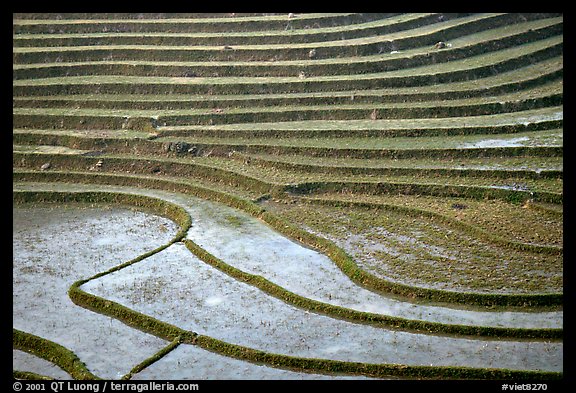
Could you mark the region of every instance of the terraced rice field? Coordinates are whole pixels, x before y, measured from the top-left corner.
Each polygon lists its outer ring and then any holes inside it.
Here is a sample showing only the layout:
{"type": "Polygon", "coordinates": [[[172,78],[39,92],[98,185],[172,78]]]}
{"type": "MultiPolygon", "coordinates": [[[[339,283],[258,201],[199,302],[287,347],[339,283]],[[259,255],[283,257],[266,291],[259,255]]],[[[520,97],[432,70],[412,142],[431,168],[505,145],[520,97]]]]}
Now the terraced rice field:
{"type": "Polygon", "coordinates": [[[468,14],[415,13],[411,14],[13,14],[13,375],[18,378],[97,379],[436,379],[554,380],[563,378],[563,15],[548,13],[502,13],[468,14]]]}

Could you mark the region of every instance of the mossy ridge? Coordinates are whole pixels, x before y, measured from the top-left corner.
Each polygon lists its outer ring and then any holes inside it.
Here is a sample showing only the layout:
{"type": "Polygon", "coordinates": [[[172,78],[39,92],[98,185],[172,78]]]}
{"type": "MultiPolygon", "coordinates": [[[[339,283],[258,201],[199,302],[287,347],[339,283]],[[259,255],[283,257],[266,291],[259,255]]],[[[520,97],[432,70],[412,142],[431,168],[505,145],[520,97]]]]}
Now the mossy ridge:
{"type": "MultiPolygon", "coordinates": [[[[472,158],[455,160],[451,159],[406,159],[400,160],[396,159],[356,159],[333,157],[313,157],[293,155],[281,155],[251,154],[236,153],[230,158],[240,157],[268,162],[290,165],[309,165],[316,168],[331,168],[335,171],[341,170],[372,170],[389,168],[429,169],[441,168],[450,169],[469,169],[474,170],[491,169],[509,172],[538,171],[549,172],[550,176],[556,177],[555,172],[563,172],[563,157],[504,157],[472,158]]],[[[30,151],[24,149],[20,151],[30,151]]]]}
{"type": "Polygon", "coordinates": [[[193,254],[206,263],[240,281],[253,286],[287,303],[306,310],[336,318],[390,329],[415,332],[423,334],[445,334],[459,336],[478,336],[499,339],[504,338],[529,339],[559,339],[563,336],[562,329],[498,328],[472,325],[460,325],[414,320],[355,310],[310,299],[292,292],[258,275],[248,273],[232,266],[219,259],[189,239],[183,241],[186,246],[193,254]]]}
{"type": "Polygon", "coordinates": [[[159,159],[153,156],[149,157],[144,156],[122,157],[106,155],[100,155],[96,157],[76,156],[72,157],[54,154],[48,154],[40,155],[32,153],[20,153],[14,152],[13,161],[14,166],[32,168],[37,167],[50,160],[52,166],[60,171],[71,170],[85,170],[95,166],[99,160],[106,161],[98,172],[116,173],[129,172],[133,174],[152,175],[162,172],[162,177],[169,176],[186,179],[197,179],[211,183],[216,187],[221,184],[229,186],[239,187],[253,194],[262,194],[272,192],[282,186],[240,173],[229,171],[205,164],[188,161],[184,162],[173,159],[159,159]]]}
{"type": "Polygon", "coordinates": [[[401,137],[417,141],[417,137],[449,136],[452,140],[456,136],[471,136],[475,134],[506,134],[562,128],[563,124],[563,94],[552,94],[536,100],[528,99],[508,107],[506,102],[482,104],[478,107],[499,107],[497,110],[474,114],[466,112],[472,107],[464,106],[437,106],[434,116],[427,116],[427,112],[434,108],[433,103],[417,104],[395,104],[391,106],[374,104],[313,107],[305,109],[298,107],[269,108],[260,112],[259,108],[233,110],[218,112],[214,109],[180,110],[166,111],[160,116],[157,110],[133,110],[129,109],[109,111],[105,109],[79,108],[72,111],[57,107],[39,108],[18,107],[13,109],[13,127],[17,129],[25,128],[50,129],[66,131],[81,130],[137,130],[165,138],[175,137],[198,138],[197,142],[215,140],[229,143],[234,140],[249,137],[258,141],[273,138],[285,139],[322,137],[333,138],[378,138],[401,137]],[[374,113],[379,119],[369,120],[374,113]]]}
{"type": "MultiPolygon", "coordinates": [[[[361,101],[363,96],[369,97],[371,101],[378,98],[383,102],[406,101],[423,101],[433,99],[445,99],[449,100],[470,97],[483,97],[503,94],[513,91],[522,90],[542,85],[561,78],[563,74],[563,65],[561,56],[557,56],[531,64],[504,74],[500,73],[477,80],[470,80],[463,82],[450,82],[439,85],[431,85],[411,87],[379,88],[370,87],[361,90],[355,89],[334,89],[325,91],[307,92],[294,92],[286,91],[281,93],[267,92],[252,92],[244,91],[237,94],[230,92],[222,94],[212,90],[204,91],[194,91],[195,87],[189,84],[182,85],[161,83],[153,84],[147,79],[143,79],[134,85],[107,85],[101,81],[96,85],[98,91],[82,91],[79,85],[77,91],[70,91],[73,97],[84,95],[106,98],[110,95],[118,97],[128,94],[144,97],[159,96],[154,100],[161,101],[175,95],[182,97],[184,101],[195,98],[194,102],[233,101],[258,98],[264,103],[269,98],[277,100],[288,99],[293,102],[294,98],[303,98],[307,96],[318,96],[341,97],[345,102],[353,95],[361,101]]],[[[50,99],[55,98],[55,94],[50,94],[50,90],[42,93],[40,85],[37,92],[26,90],[24,86],[13,86],[13,97],[17,99],[29,96],[33,97],[44,96],[50,99]]],[[[59,97],[66,96],[66,91],[60,91],[59,97]]],[[[49,85],[42,85],[44,89],[49,89],[49,85]]]]}
{"type": "MultiPolygon", "coordinates": [[[[447,50],[434,56],[436,62],[498,50],[502,50],[508,47],[545,38],[550,35],[562,33],[562,22],[559,17],[556,24],[545,27],[536,26],[514,34],[509,32],[510,27],[534,18],[516,14],[502,14],[498,15],[476,15],[457,19],[455,23],[450,20],[427,27],[412,30],[414,35],[400,34],[384,35],[347,39],[343,40],[339,37],[333,41],[278,44],[261,44],[249,45],[244,42],[228,51],[223,51],[222,47],[206,46],[170,46],[162,47],[155,45],[99,45],[36,48],[30,47],[15,47],[13,55],[16,63],[38,62],[38,52],[43,51],[45,56],[55,56],[69,60],[80,60],[75,49],[80,49],[84,52],[93,52],[96,56],[88,59],[104,58],[108,53],[119,59],[143,59],[140,51],[131,49],[147,49],[151,51],[149,59],[163,60],[157,56],[159,50],[170,52],[174,58],[184,61],[192,59],[197,60],[209,56],[213,59],[224,60],[231,58],[239,60],[268,60],[272,57],[277,60],[292,59],[308,59],[308,50],[318,47],[322,58],[335,57],[367,56],[392,51],[396,48],[410,49],[425,46],[427,51],[437,41],[444,39],[460,38],[471,31],[475,33],[484,29],[498,28],[504,25],[508,26],[506,32],[472,45],[464,51],[457,48],[447,50]]],[[[410,66],[416,66],[430,62],[430,57],[419,52],[403,59],[410,66]]],[[[554,15],[545,15],[529,14],[540,18],[554,15]]],[[[312,67],[321,66],[321,62],[316,62],[312,67]]],[[[326,69],[322,68],[319,72],[324,73],[326,69]]]]}
{"type": "MultiPolygon", "coordinates": [[[[344,36],[349,39],[410,29],[439,21],[439,13],[418,13],[405,15],[390,15],[386,17],[364,22],[326,27],[317,27],[306,29],[281,30],[229,31],[225,33],[205,32],[182,32],[178,33],[162,32],[147,32],[146,34],[130,32],[84,33],[63,33],[55,34],[37,33],[28,34],[24,32],[15,35],[14,46],[20,47],[25,46],[50,46],[69,46],[105,44],[114,44],[123,45],[147,43],[157,45],[165,45],[176,46],[193,44],[200,45],[274,44],[304,42],[315,42],[330,41],[344,36]]],[[[444,19],[451,19],[457,16],[453,14],[445,14],[444,19]]],[[[110,15],[107,14],[100,19],[110,19],[110,15]]],[[[204,13],[198,17],[207,17],[204,13]]],[[[84,17],[71,19],[89,19],[84,17]]]]}
{"type": "Polygon", "coordinates": [[[554,96],[563,93],[560,68],[541,75],[532,75],[531,79],[525,80],[519,79],[514,85],[517,92],[509,93],[514,89],[506,84],[459,92],[459,90],[426,92],[419,90],[411,93],[407,90],[403,92],[378,89],[355,91],[275,94],[225,95],[193,95],[171,94],[167,95],[147,94],[88,94],[49,96],[13,96],[13,108],[34,107],[32,108],[51,108],[66,107],[101,109],[174,110],[191,108],[204,109],[223,109],[270,105],[279,106],[283,105],[296,106],[349,104],[353,102],[363,104],[379,104],[401,102],[418,102],[437,101],[447,105],[454,100],[458,102],[472,102],[494,97],[500,97],[507,101],[514,100],[520,97],[527,98],[554,96]]]}
{"type": "MultiPolygon", "coordinates": [[[[255,55],[251,52],[232,61],[204,62],[188,62],[184,59],[176,63],[169,63],[158,61],[152,63],[147,59],[135,60],[130,58],[106,62],[93,60],[83,61],[75,58],[70,61],[40,64],[36,63],[16,65],[13,70],[13,79],[28,79],[65,76],[104,74],[139,76],[167,76],[178,77],[189,75],[196,77],[208,77],[216,75],[222,77],[248,77],[293,76],[303,71],[310,75],[340,75],[390,71],[411,67],[418,67],[452,61],[503,49],[538,39],[542,39],[562,32],[562,22],[545,26],[519,27],[517,33],[504,37],[496,30],[491,40],[469,43],[461,47],[430,55],[428,45],[417,51],[409,49],[403,57],[390,56],[384,57],[376,55],[345,58],[340,57],[357,53],[359,49],[350,49],[352,44],[341,47],[326,47],[324,42],[319,44],[323,59],[307,60],[272,60],[268,59],[257,61],[253,59],[255,55]],[[342,53],[342,48],[347,48],[350,53],[342,53]]],[[[442,31],[420,38],[400,38],[395,40],[393,45],[400,46],[421,44],[418,40],[423,40],[423,44],[430,45],[449,36],[449,31],[442,31]]],[[[85,48],[107,48],[104,46],[86,46],[85,48]]],[[[292,56],[274,54],[275,58],[292,56]]],[[[381,46],[378,52],[387,50],[381,46]]],[[[284,49],[278,49],[275,53],[280,53],[284,49]]],[[[175,47],[166,47],[166,51],[175,47]]],[[[389,43],[384,40],[384,46],[389,43]]],[[[121,46],[127,49],[131,46],[121,46]]],[[[150,46],[154,51],[156,46],[150,46]]]]}
{"type": "Polygon", "coordinates": [[[214,338],[187,331],[132,310],[117,303],[103,299],[85,292],[78,288],[86,281],[79,281],[72,286],[69,294],[74,303],[88,309],[117,319],[128,325],[140,330],[174,342],[196,345],[203,349],[227,356],[272,367],[307,372],[319,372],[340,373],[350,375],[365,375],[375,377],[387,377],[391,376],[421,378],[468,378],[497,379],[507,377],[518,379],[554,379],[561,378],[562,373],[541,371],[526,371],[448,366],[413,366],[390,364],[377,364],[341,361],[313,358],[305,358],[271,353],[235,344],[228,343],[214,338]]]}
{"type": "Polygon", "coordinates": [[[179,340],[184,337],[194,337],[195,333],[187,331],[175,326],[146,315],[142,314],[120,304],[85,292],[80,289],[81,285],[101,275],[101,274],[88,279],[80,280],[74,283],[69,289],[68,294],[73,303],[88,310],[112,317],[135,329],[148,333],[168,341],[179,340]]]}
{"type": "Polygon", "coordinates": [[[264,211],[259,217],[279,232],[289,237],[297,240],[325,254],[347,275],[357,284],[378,293],[399,295],[407,299],[416,299],[446,303],[460,303],[477,306],[488,307],[496,306],[515,307],[554,307],[563,304],[563,294],[493,294],[458,292],[418,287],[389,281],[371,274],[360,268],[354,260],[343,250],[328,239],[312,234],[298,227],[268,211],[264,211]]]}
{"type": "Polygon", "coordinates": [[[159,123],[174,126],[191,124],[198,125],[212,125],[238,123],[259,123],[316,120],[361,120],[368,119],[375,110],[380,118],[391,119],[446,118],[454,117],[476,116],[511,113],[560,105],[564,102],[562,94],[557,94],[532,99],[520,100],[513,102],[490,102],[474,104],[462,104],[454,103],[450,106],[437,103],[431,103],[419,105],[413,103],[405,105],[401,104],[391,105],[382,104],[352,105],[336,105],[316,107],[312,106],[292,107],[256,107],[240,110],[232,109],[217,113],[210,111],[202,113],[192,114],[183,113],[172,115],[167,111],[157,119],[159,123]]]}
{"type": "Polygon", "coordinates": [[[225,33],[231,30],[236,31],[255,31],[284,30],[289,21],[293,29],[306,29],[306,26],[315,25],[322,27],[329,27],[335,25],[344,25],[360,23],[390,17],[396,14],[386,13],[360,13],[298,14],[298,18],[289,18],[287,13],[279,15],[230,18],[182,18],[174,17],[167,20],[162,18],[148,19],[141,19],[135,18],[111,20],[109,18],[68,20],[18,19],[13,20],[13,34],[41,34],[55,32],[75,33],[124,32],[144,33],[151,32],[220,32],[225,33]]]}
{"type": "Polygon", "coordinates": [[[377,364],[313,358],[304,358],[285,355],[274,354],[229,343],[203,335],[198,335],[195,339],[195,344],[204,349],[246,361],[267,364],[273,367],[284,368],[296,371],[308,371],[313,370],[317,372],[367,376],[377,378],[393,376],[393,377],[423,379],[438,379],[442,378],[455,379],[510,379],[519,380],[532,379],[536,380],[543,379],[553,380],[562,378],[563,373],[538,371],[521,371],[501,369],[459,367],[455,366],[413,366],[393,364],[377,364]]]}
{"type": "Polygon", "coordinates": [[[171,343],[140,363],[130,370],[130,372],[125,375],[120,379],[124,380],[130,380],[133,376],[161,359],[179,346],[181,341],[181,337],[176,337],[171,343]]]}
{"type": "Polygon", "coordinates": [[[69,171],[61,172],[51,171],[53,172],[24,171],[15,169],[13,172],[13,178],[14,182],[54,182],[112,185],[148,188],[165,190],[173,192],[179,192],[196,196],[200,198],[222,203],[226,205],[240,209],[252,215],[258,215],[263,208],[252,202],[245,196],[236,195],[229,192],[224,192],[218,189],[212,188],[208,185],[187,181],[183,179],[136,175],[110,173],[76,172],[69,171]]]}
{"type": "MultiPolygon", "coordinates": [[[[454,149],[467,150],[471,148],[501,147],[561,147],[563,136],[563,106],[554,106],[539,110],[532,110],[489,116],[432,118],[398,119],[386,119],[374,124],[362,119],[328,120],[305,120],[294,122],[271,122],[253,123],[252,129],[247,122],[223,128],[224,132],[215,136],[164,136],[160,133],[153,139],[157,142],[187,142],[191,144],[223,144],[236,145],[305,148],[327,148],[345,150],[361,149],[366,150],[419,150],[454,149]],[[341,131],[347,127],[352,130],[348,135],[344,133],[335,137],[313,137],[301,134],[308,130],[320,131],[335,130],[341,131]],[[250,134],[251,130],[260,131],[270,126],[271,134],[281,130],[286,134],[275,137],[267,136],[257,138],[250,134]],[[401,135],[410,131],[425,133],[430,130],[439,135],[401,135]],[[228,136],[226,131],[235,130],[245,131],[245,136],[228,136]],[[363,131],[376,131],[385,134],[380,136],[363,136],[363,131]],[[459,129],[451,135],[446,129],[459,122],[459,129]],[[475,128],[483,120],[487,121],[489,128],[475,128]],[[396,135],[385,135],[389,131],[399,133],[396,135]],[[489,132],[483,135],[477,131],[485,131],[489,132]],[[294,129],[296,135],[291,135],[294,129]],[[521,123],[514,126],[514,122],[521,123]],[[462,121],[467,122],[462,126],[462,121]]],[[[219,129],[218,126],[205,126],[207,130],[219,129]]],[[[66,134],[75,132],[70,130],[62,130],[66,134]]]]}
{"type": "MultiPolygon", "coordinates": [[[[390,39],[400,42],[408,37],[412,40],[417,36],[428,34],[427,43],[434,43],[443,38],[447,40],[459,36],[464,33],[478,33],[489,28],[496,29],[502,26],[528,25],[532,22],[554,18],[558,18],[558,14],[543,13],[515,14],[496,13],[477,15],[446,13],[417,13],[413,14],[393,15],[355,24],[336,25],[328,27],[315,27],[303,29],[257,31],[226,31],[226,41],[223,34],[206,32],[200,33],[174,33],[150,32],[145,34],[126,32],[89,33],[29,34],[21,32],[14,36],[15,47],[38,46],[70,46],[105,44],[126,45],[145,42],[151,44],[176,46],[193,44],[197,45],[240,45],[302,43],[316,43],[373,36],[391,35],[390,39]],[[444,37],[436,37],[441,33],[444,37]]],[[[406,42],[402,47],[413,46],[413,43],[406,42]]]]}
{"type": "MultiPolygon", "coordinates": [[[[141,83],[179,82],[179,84],[196,85],[203,83],[209,83],[215,85],[231,85],[235,83],[242,85],[244,91],[253,84],[267,84],[280,86],[287,82],[295,83],[306,86],[309,90],[314,85],[310,82],[334,82],[340,84],[347,82],[355,82],[359,83],[367,79],[377,81],[386,86],[407,87],[415,85],[428,85],[432,82],[426,82],[426,78],[431,79],[441,78],[435,83],[457,82],[489,76],[506,71],[516,71],[518,68],[562,56],[562,35],[558,35],[502,50],[490,54],[467,57],[446,63],[432,64],[392,71],[383,71],[361,74],[326,75],[310,76],[303,80],[297,75],[290,77],[226,77],[222,76],[205,78],[135,77],[128,78],[119,76],[112,76],[100,75],[95,77],[77,76],[54,78],[42,78],[27,80],[13,80],[13,86],[53,85],[60,83],[71,83],[75,81],[82,83],[110,82],[116,80],[124,80],[126,84],[139,79],[141,83]],[[463,70],[468,73],[462,74],[463,70]]],[[[118,51],[133,52],[143,58],[134,60],[144,60],[149,61],[153,58],[148,47],[118,47],[118,51]]],[[[152,46],[163,56],[157,60],[163,60],[167,58],[178,60],[177,50],[161,50],[152,46]]],[[[97,50],[92,48],[98,59],[105,58],[113,48],[97,50]]],[[[46,56],[41,52],[32,51],[28,53],[14,53],[15,57],[22,56],[46,56]]],[[[179,56],[188,55],[184,61],[191,59],[188,50],[179,56]]],[[[89,61],[83,58],[78,59],[71,58],[70,61],[89,61]]],[[[71,54],[84,52],[79,50],[69,50],[71,54]]],[[[44,57],[40,63],[48,60],[44,57]]]]}
{"type": "Polygon", "coordinates": [[[54,380],[55,378],[31,372],[23,371],[13,370],[13,377],[14,379],[23,380],[54,380]]]}
{"type": "MultiPolygon", "coordinates": [[[[88,380],[96,380],[100,378],[90,372],[86,366],[73,352],[58,344],[41,337],[13,328],[12,339],[12,344],[14,349],[18,349],[29,353],[46,360],[56,365],[66,372],[75,379],[88,380]]],[[[27,373],[25,376],[32,376],[27,373]]]]}
{"type": "MultiPolygon", "coordinates": [[[[73,20],[81,20],[118,19],[170,19],[175,18],[180,19],[217,18],[233,17],[228,13],[13,13],[13,20],[23,21],[40,20],[38,21],[64,20],[72,19],[73,20]]],[[[236,13],[235,17],[256,16],[262,16],[262,13],[236,13]]],[[[284,13],[280,14],[272,13],[266,15],[284,15],[284,13]]]]}
{"type": "MultiPolygon", "coordinates": [[[[383,180],[385,177],[391,181],[407,181],[412,178],[415,184],[420,183],[422,178],[432,178],[437,183],[446,178],[451,178],[506,179],[531,179],[530,187],[553,190],[553,185],[538,187],[539,181],[551,181],[563,179],[563,170],[542,168],[534,169],[484,169],[462,168],[455,164],[436,165],[432,168],[420,167],[412,163],[416,160],[390,161],[392,165],[388,166],[324,165],[291,163],[289,158],[271,159],[235,152],[231,157],[234,161],[218,157],[181,157],[175,156],[111,154],[104,153],[96,154],[87,150],[75,149],[57,145],[14,145],[13,165],[32,168],[39,167],[46,162],[51,162],[53,168],[85,169],[94,168],[97,163],[106,161],[107,165],[98,167],[98,171],[115,171],[148,174],[160,174],[174,176],[193,176],[216,182],[231,182],[236,181],[237,185],[260,192],[268,192],[272,185],[319,180],[363,183],[383,180]],[[293,176],[283,176],[287,172],[293,176]]],[[[488,185],[484,180],[476,185],[481,186],[488,185]]],[[[465,181],[461,181],[460,185],[472,185],[465,181]]]]}
{"type": "MultiPolygon", "coordinates": [[[[382,104],[369,103],[293,106],[271,106],[222,109],[218,108],[206,109],[187,109],[175,110],[165,109],[158,116],[158,109],[148,110],[129,109],[117,110],[94,108],[79,108],[71,112],[69,108],[47,107],[13,107],[13,114],[19,116],[45,116],[49,125],[53,120],[49,120],[51,116],[66,117],[81,117],[92,124],[102,117],[116,118],[121,117],[126,121],[126,117],[148,119],[158,125],[166,124],[170,127],[189,124],[198,125],[211,125],[238,123],[256,123],[319,120],[366,120],[375,111],[380,119],[450,118],[472,116],[482,116],[498,114],[510,114],[544,108],[562,106],[564,94],[560,93],[545,93],[539,96],[506,101],[505,97],[481,100],[477,102],[467,102],[463,99],[458,102],[433,101],[429,102],[382,104]]],[[[79,120],[75,124],[82,124],[79,120]]]]}
{"type": "MultiPolygon", "coordinates": [[[[443,159],[505,157],[563,157],[563,146],[532,146],[455,148],[437,148],[423,149],[406,147],[402,148],[339,147],[325,146],[329,140],[318,141],[319,146],[295,146],[285,142],[276,144],[252,143],[240,139],[233,141],[206,139],[202,142],[198,142],[198,138],[178,138],[172,137],[156,138],[150,133],[128,130],[108,131],[88,130],[64,131],[40,129],[29,130],[19,129],[13,131],[13,143],[20,145],[58,145],[76,149],[97,151],[105,149],[110,153],[151,154],[166,154],[164,143],[179,142],[188,143],[196,147],[195,155],[229,156],[235,152],[248,154],[287,155],[295,155],[317,157],[331,157],[357,159],[377,159],[434,158],[443,159]]],[[[358,142],[368,142],[359,137],[358,142]]]]}
{"type": "Polygon", "coordinates": [[[277,174],[271,177],[262,172],[255,172],[240,168],[230,168],[212,163],[176,162],[168,160],[156,160],[152,158],[128,158],[101,156],[92,157],[49,154],[21,153],[13,152],[13,165],[20,167],[38,167],[48,161],[59,170],[87,170],[105,158],[110,164],[101,167],[103,172],[126,171],[145,174],[152,174],[164,171],[176,176],[190,176],[217,184],[228,184],[242,187],[247,191],[260,194],[269,193],[280,196],[287,194],[303,195],[308,194],[320,194],[328,192],[343,192],[385,194],[403,194],[412,195],[416,194],[444,196],[465,197],[477,199],[494,198],[514,202],[524,202],[530,199],[543,202],[562,203],[563,194],[547,190],[555,190],[555,183],[545,184],[562,179],[546,179],[532,180],[531,190],[492,187],[485,185],[478,186],[451,182],[441,182],[451,178],[441,178],[437,172],[435,182],[416,177],[399,177],[385,181],[377,179],[340,180],[329,178],[325,180],[309,180],[305,177],[295,177],[292,181],[283,178],[277,174]]]}
{"type": "Polygon", "coordinates": [[[255,165],[309,174],[313,173],[347,175],[379,175],[402,176],[406,175],[425,176],[476,177],[485,178],[489,177],[500,178],[527,178],[531,179],[548,178],[563,178],[563,170],[553,169],[498,169],[490,168],[482,169],[461,167],[463,164],[442,164],[437,162],[433,167],[423,167],[413,164],[408,158],[401,163],[389,160],[388,165],[377,166],[363,165],[328,165],[316,163],[305,163],[310,162],[310,158],[303,160],[297,156],[290,157],[255,155],[236,153],[231,157],[238,160],[247,161],[255,165]]]}
{"type": "Polygon", "coordinates": [[[397,182],[392,181],[354,182],[326,181],[317,181],[315,182],[303,182],[285,187],[284,191],[289,194],[296,195],[317,195],[325,193],[353,193],[378,195],[382,194],[427,195],[431,196],[471,198],[479,200],[486,199],[500,199],[513,203],[523,203],[530,200],[556,204],[563,204],[563,193],[536,190],[528,191],[518,189],[499,187],[433,183],[397,182]]]}
{"type": "MultiPolygon", "coordinates": [[[[431,85],[480,79],[520,68],[541,61],[561,56],[563,45],[561,36],[524,45],[519,49],[505,49],[499,52],[496,60],[495,55],[475,56],[481,59],[469,58],[458,61],[450,62],[450,67],[440,65],[426,66],[404,70],[355,75],[351,74],[343,76],[322,76],[305,78],[293,77],[224,77],[202,78],[122,77],[118,76],[75,77],[51,78],[13,81],[14,95],[20,95],[28,89],[27,95],[70,94],[66,89],[76,85],[100,85],[114,82],[125,85],[139,81],[143,83],[165,83],[188,86],[188,90],[205,93],[209,91],[213,94],[245,94],[267,92],[291,92],[335,90],[370,89],[377,83],[379,87],[410,87],[431,85]],[[477,63],[470,64],[474,59],[477,63]],[[480,61],[485,57],[485,63],[480,61]]],[[[162,58],[171,57],[172,53],[165,53],[162,58]]]]}

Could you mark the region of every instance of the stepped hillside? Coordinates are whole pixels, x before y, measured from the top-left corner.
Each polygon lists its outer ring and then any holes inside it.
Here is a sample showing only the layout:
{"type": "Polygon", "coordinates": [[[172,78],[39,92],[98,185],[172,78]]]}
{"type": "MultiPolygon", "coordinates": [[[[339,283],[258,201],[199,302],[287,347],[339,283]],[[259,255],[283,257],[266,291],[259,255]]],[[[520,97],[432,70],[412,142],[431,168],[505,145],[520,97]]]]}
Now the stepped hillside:
{"type": "MultiPolygon", "coordinates": [[[[479,344],[453,358],[435,364],[405,355],[384,359],[350,343],[349,351],[308,352],[249,341],[256,330],[247,326],[237,337],[183,325],[137,308],[114,292],[98,295],[87,292],[91,281],[128,272],[117,260],[116,274],[104,269],[95,277],[75,277],[69,294],[75,305],[121,321],[160,340],[162,348],[154,356],[155,367],[169,364],[160,379],[171,379],[168,353],[185,363],[187,351],[196,348],[221,355],[218,368],[262,366],[298,372],[296,378],[326,375],[355,378],[560,378],[562,374],[563,238],[563,15],[554,13],[126,14],[13,14],[13,183],[15,208],[31,201],[58,201],[62,206],[81,199],[116,204],[128,194],[139,208],[151,209],[149,198],[177,205],[157,210],[180,225],[187,256],[197,258],[238,286],[258,289],[253,302],[272,298],[301,313],[290,319],[305,321],[310,315],[350,324],[350,328],[403,333],[432,353],[442,348],[441,339],[479,344]],[[327,259],[352,286],[382,301],[401,305],[378,311],[344,302],[339,296],[356,297],[343,288],[328,291],[334,276],[306,265],[297,255],[273,269],[271,260],[289,251],[252,235],[242,222],[255,217],[275,234],[327,259]],[[201,219],[191,214],[192,197],[244,216],[243,220],[228,217],[228,225],[243,242],[222,238],[219,252],[191,236],[201,219]],[[500,349],[479,356],[482,342],[500,349]],[[244,259],[254,261],[252,268],[241,264],[244,259]],[[237,366],[222,366],[235,359],[237,366]]],[[[53,362],[74,378],[89,378],[98,374],[71,343],[42,331],[14,326],[14,349],[53,362]],[[68,365],[58,350],[86,364],[85,374],[68,365]]],[[[28,363],[14,363],[16,376],[47,374],[28,363]]],[[[149,378],[147,362],[119,376],[149,378]]],[[[134,266],[145,266],[151,256],[144,254],[134,266]]],[[[160,261],[166,251],[155,250],[160,261]]],[[[200,378],[219,378],[209,372],[200,378]]],[[[314,338],[302,332],[302,341],[314,338]]]]}

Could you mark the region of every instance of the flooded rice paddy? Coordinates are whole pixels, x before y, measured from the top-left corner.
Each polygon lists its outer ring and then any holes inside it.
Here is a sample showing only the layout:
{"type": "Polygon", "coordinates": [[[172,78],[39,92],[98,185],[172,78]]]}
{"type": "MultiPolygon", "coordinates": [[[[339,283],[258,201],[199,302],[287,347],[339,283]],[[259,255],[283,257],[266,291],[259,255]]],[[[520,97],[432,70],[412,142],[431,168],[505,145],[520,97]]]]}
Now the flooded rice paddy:
{"type": "MultiPolygon", "coordinates": [[[[137,256],[152,247],[168,241],[175,232],[176,226],[169,220],[130,210],[104,207],[87,209],[62,206],[41,207],[15,207],[13,213],[13,327],[58,343],[71,350],[86,363],[92,372],[104,378],[116,378],[130,371],[131,367],[156,352],[165,345],[165,341],[134,329],[130,329],[116,320],[81,308],[72,303],[67,294],[69,287],[77,280],[91,276],[137,256]],[[165,232],[159,231],[160,224],[169,228],[165,232]]],[[[14,359],[14,369],[19,369],[19,357],[14,359]]]]}
{"type": "MultiPolygon", "coordinates": [[[[413,333],[354,323],[310,312],[286,303],[257,288],[237,280],[198,259],[182,243],[178,242],[140,262],[83,283],[81,289],[167,323],[230,343],[268,352],[294,356],[382,364],[487,367],[521,370],[562,371],[562,342],[539,341],[487,340],[413,333]]],[[[121,207],[62,205],[21,206],[13,209],[14,327],[57,343],[71,350],[99,377],[119,379],[144,360],[168,345],[167,341],[129,327],[112,318],[86,310],[73,304],[66,294],[72,283],[112,268],[170,241],[178,230],[178,226],[166,218],[121,207]]],[[[296,294],[322,302],[357,310],[404,318],[446,323],[498,327],[561,328],[563,312],[496,312],[458,309],[413,303],[384,297],[356,285],[324,255],[282,236],[260,221],[242,212],[223,205],[176,193],[98,185],[99,190],[144,194],[172,202],[185,209],[192,219],[192,225],[185,236],[232,267],[260,276],[296,294]]],[[[326,376],[277,369],[229,358],[189,345],[182,344],[155,363],[136,374],[133,378],[282,379],[313,379],[326,376]]],[[[60,377],[52,364],[33,359],[18,350],[13,352],[14,369],[60,377]]],[[[56,189],[60,191],[95,190],[96,186],[32,184],[15,184],[15,189],[56,189]]]]}

